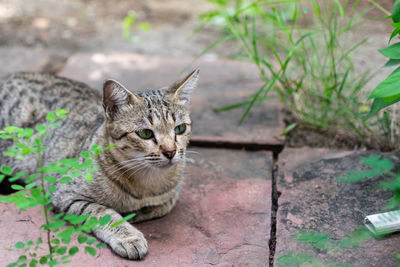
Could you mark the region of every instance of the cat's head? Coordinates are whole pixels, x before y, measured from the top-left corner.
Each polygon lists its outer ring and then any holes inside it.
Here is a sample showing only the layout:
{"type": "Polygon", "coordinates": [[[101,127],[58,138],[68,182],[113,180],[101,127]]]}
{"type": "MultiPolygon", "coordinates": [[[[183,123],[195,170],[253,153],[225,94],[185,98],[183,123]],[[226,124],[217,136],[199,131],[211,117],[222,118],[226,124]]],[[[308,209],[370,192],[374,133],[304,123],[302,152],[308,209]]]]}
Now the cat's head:
{"type": "Polygon", "coordinates": [[[103,92],[103,105],[105,112],[107,137],[115,146],[111,151],[125,167],[140,168],[150,167],[163,168],[172,166],[185,158],[186,147],[189,141],[191,130],[191,121],[189,115],[189,109],[190,95],[196,86],[199,74],[199,70],[197,69],[183,79],[166,88],[155,90],[135,93],[128,90],[121,84],[113,80],[108,80],[104,83],[103,92]]]}

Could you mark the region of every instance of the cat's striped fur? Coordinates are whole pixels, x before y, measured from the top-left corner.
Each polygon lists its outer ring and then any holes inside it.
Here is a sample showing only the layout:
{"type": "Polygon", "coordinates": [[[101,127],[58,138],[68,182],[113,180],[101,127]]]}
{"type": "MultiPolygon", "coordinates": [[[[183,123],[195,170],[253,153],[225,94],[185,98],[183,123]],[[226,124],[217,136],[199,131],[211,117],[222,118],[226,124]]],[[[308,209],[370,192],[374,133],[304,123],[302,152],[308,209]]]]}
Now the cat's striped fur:
{"type": "MultiPolygon", "coordinates": [[[[33,128],[38,124],[44,123],[47,112],[62,108],[70,111],[68,117],[55,131],[53,135],[45,138],[44,143],[48,148],[44,153],[44,162],[52,162],[64,158],[79,157],[80,151],[89,150],[92,145],[97,144],[104,148],[114,143],[116,147],[102,153],[98,158],[99,169],[93,175],[93,182],[88,182],[82,177],[75,178],[72,182],[65,184],[58,184],[56,192],[52,194],[54,207],[57,212],[80,214],[89,214],[100,217],[110,213],[112,220],[108,225],[121,220],[124,214],[136,212],[133,221],[137,222],[165,215],[172,209],[178,198],[185,162],[185,151],[190,137],[191,123],[188,110],[189,96],[196,85],[199,71],[197,69],[185,78],[169,87],[156,90],[134,93],[129,91],[116,81],[109,80],[104,83],[103,97],[85,84],[59,77],[40,73],[18,73],[8,76],[0,82],[0,130],[8,125],[33,128]],[[149,139],[142,139],[137,132],[143,129],[150,129],[155,135],[149,139]],[[186,125],[186,130],[179,134],[174,133],[175,126],[186,125]]],[[[148,248],[144,235],[127,221],[113,228],[107,226],[102,230],[94,231],[95,236],[108,244],[118,255],[132,259],[140,259],[144,257],[148,248]]],[[[16,170],[34,171],[37,163],[34,157],[21,161],[1,155],[11,143],[0,138],[0,163],[9,165],[16,170]]]]}

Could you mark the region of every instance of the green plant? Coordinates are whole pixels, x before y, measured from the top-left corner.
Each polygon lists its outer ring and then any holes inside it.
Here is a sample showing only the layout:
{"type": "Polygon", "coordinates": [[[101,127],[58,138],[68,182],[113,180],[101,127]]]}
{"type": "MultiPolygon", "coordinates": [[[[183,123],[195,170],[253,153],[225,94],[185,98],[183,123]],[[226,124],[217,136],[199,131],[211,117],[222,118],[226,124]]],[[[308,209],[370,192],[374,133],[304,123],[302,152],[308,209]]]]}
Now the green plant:
{"type": "Polygon", "coordinates": [[[130,10],[126,16],[125,17],[122,23],[122,35],[124,40],[128,42],[137,42],[138,40],[137,36],[133,36],[132,34],[132,30],[136,25],[139,30],[140,30],[144,32],[150,31],[151,27],[149,23],[145,22],[136,23],[137,17],[136,11],[130,10]]]}
{"type": "Polygon", "coordinates": [[[305,253],[299,253],[291,252],[279,257],[276,262],[283,265],[308,266],[319,266],[323,267],[328,266],[336,267],[343,266],[355,266],[352,264],[344,262],[339,262],[332,256],[339,255],[343,255],[346,250],[356,248],[371,237],[371,234],[365,229],[359,229],[355,230],[347,236],[342,239],[338,240],[325,233],[301,231],[298,233],[292,235],[297,242],[310,245],[316,250],[323,251],[328,255],[328,259],[322,260],[311,254],[305,253]]]}
{"type": "Polygon", "coordinates": [[[363,100],[363,88],[372,76],[369,71],[358,73],[350,55],[367,40],[365,39],[351,43],[345,42],[346,36],[351,30],[364,22],[363,17],[372,7],[359,11],[358,1],[335,1],[265,0],[252,1],[206,0],[217,5],[216,10],[201,15],[202,24],[198,30],[206,25],[216,21],[223,26],[224,37],[214,43],[202,52],[201,56],[220,43],[233,39],[240,45],[241,51],[239,57],[250,61],[257,66],[260,76],[264,83],[249,99],[241,103],[217,109],[217,111],[224,111],[243,106],[247,106],[240,121],[241,124],[256,102],[266,100],[273,90],[279,98],[297,119],[296,123],[317,129],[348,129],[365,141],[372,136],[380,142],[384,142],[382,135],[386,137],[389,131],[384,118],[375,116],[375,120],[367,121],[369,107],[363,100]]]}
{"type": "MultiPolygon", "coordinates": [[[[109,149],[113,146],[105,148],[95,145],[88,151],[81,152],[81,159],[75,158],[62,159],[45,165],[43,159],[43,151],[47,149],[42,143],[45,137],[51,135],[52,130],[61,124],[61,120],[66,118],[67,111],[57,109],[56,113],[50,112],[46,115],[47,124],[39,125],[34,129],[9,126],[0,131],[0,138],[12,140],[12,144],[3,155],[21,160],[34,156],[37,160],[37,168],[32,174],[24,171],[15,172],[11,167],[5,165],[1,166],[0,182],[5,178],[10,182],[14,182],[20,179],[24,180],[25,185],[13,184],[12,188],[18,192],[11,195],[0,197],[0,202],[12,203],[22,211],[31,208],[38,206],[42,207],[45,223],[39,227],[45,234],[45,238],[39,237],[35,240],[17,242],[14,249],[20,251],[20,257],[14,262],[7,265],[8,267],[17,266],[37,266],[38,264],[51,266],[70,262],[71,257],[79,251],[79,247],[70,244],[72,239],[76,238],[78,242],[85,252],[96,256],[96,248],[107,246],[88,235],[93,229],[101,227],[109,223],[111,219],[109,215],[99,218],[88,215],[79,215],[59,213],[51,215],[51,193],[55,191],[58,183],[70,183],[74,177],[83,176],[89,181],[93,180],[91,174],[96,170],[95,159],[103,150],[109,149]],[[46,182],[50,185],[45,187],[46,182]]],[[[127,220],[134,216],[134,214],[123,218],[127,220]]]]}
{"type": "MultiPolygon", "coordinates": [[[[389,59],[384,66],[389,67],[397,66],[397,68],[383,81],[371,92],[369,98],[374,100],[370,111],[367,117],[371,117],[377,114],[381,110],[394,104],[400,101],[400,91],[399,87],[400,83],[400,41],[385,48],[377,50],[383,55],[389,59]]],[[[389,23],[394,27],[394,29],[389,39],[389,44],[395,36],[400,36],[400,1],[396,0],[394,4],[392,14],[388,17],[392,19],[393,23],[389,23]]],[[[400,126],[395,124],[396,120],[390,121],[392,130],[391,136],[392,142],[398,142],[399,132],[393,132],[400,126]]],[[[385,116],[389,117],[388,112],[384,111],[385,116]]],[[[392,118],[399,116],[395,114],[392,118]]]]}

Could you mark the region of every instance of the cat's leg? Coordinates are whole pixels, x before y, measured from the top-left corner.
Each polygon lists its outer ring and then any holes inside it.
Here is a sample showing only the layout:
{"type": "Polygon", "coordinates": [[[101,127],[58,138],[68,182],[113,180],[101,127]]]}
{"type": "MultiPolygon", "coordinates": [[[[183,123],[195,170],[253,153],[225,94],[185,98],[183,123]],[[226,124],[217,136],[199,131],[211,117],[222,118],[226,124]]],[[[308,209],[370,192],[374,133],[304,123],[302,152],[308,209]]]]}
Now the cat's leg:
{"type": "Polygon", "coordinates": [[[170,212],[175,205],[176,203],[177,197],[176,197],[172,199],[171,199],[167,202],[161,205],[153,206],[148,206],[141,209],[135,212],[136,214],[129,222],[136,223],[148,220],[155,218],[158,218],[163,216],[170,212]]]}
{"type": "Polygon", "coordinates": [[[99,204],[83,199],[78,199],[78,198],[71,201],[63,201],[67,203],[60,210],[66,213],[71,213],[79,215],[88,214],[100,218],[105,215],[109,214],[111,218],[110,222],[101,229],[93,230],[93,234],[99,239],[108,244],[117,255],[131,259],[142,259],[146,255],[148,248],[147,242],[143,234],[128,222],[124,222],[114,227],[110,227],[113,223],[121,221],[123,217],[116,211],[99,204]]]}

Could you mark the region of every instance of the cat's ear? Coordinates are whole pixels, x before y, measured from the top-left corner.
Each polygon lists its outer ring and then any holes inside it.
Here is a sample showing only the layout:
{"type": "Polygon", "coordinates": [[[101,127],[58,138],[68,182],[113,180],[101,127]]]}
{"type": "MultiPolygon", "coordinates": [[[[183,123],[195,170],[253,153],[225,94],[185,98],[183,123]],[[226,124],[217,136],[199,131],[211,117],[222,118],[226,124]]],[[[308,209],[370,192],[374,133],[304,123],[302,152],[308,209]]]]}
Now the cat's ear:
{"type": "Polygon", "coordinates": [[[195,69],[195,70],[183,79],[175,83],[167,89],[167,94],[168,100],[179,104],[186,105],[190,102],[190,96],[191,94],[194,90],[197,84],[200,70],[199,69],[195,69]]]}
{"type": "Polygon", "coordinates": [[[103,105],[106,115],[112,118],[120,111],[127,107],[129,105],[133,105],[142,103],[143,99],[135,95],[118,82],[114,80],[108,79],[110,80],[106,80],[103,86],[103,105]]]}

